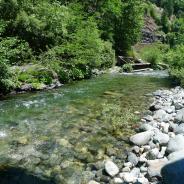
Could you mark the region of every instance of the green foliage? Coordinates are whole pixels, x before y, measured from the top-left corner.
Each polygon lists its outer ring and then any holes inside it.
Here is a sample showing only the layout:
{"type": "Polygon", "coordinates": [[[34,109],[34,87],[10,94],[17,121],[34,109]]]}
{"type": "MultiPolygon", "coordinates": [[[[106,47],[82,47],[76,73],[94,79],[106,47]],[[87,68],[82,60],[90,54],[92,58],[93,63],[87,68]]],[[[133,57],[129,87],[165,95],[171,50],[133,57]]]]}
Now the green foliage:
{"type": "Polygon", "coordinates": [[[34,83],[44,84],[48,85],[51,84],[54,78],[54,75],[52,70],[48,69],[38,65],[34,65],[36,66],[31,66],[26,69],[23,69],[23,70],[19,72],[18,77],[18,78],[21,83],[25,83],[36,84],[34,83]]]}
{"type": "Polygon", "coordinates": [[[169,49],[168,45],[166,45],[159,43],[155,43],[143,48],[140,52],[140,54],[141,58],[147,62],[151,63],[151,64],[153,68],[157,68],[158,64],[162,62],[163,58],[163,55],[166,54],[169,49]]]}
{"type": "Polygon", "coordinates": [[[2,58],[0,58],[0,94],[4,94],[10,91],[14,86],[14,85],[11,79],[11,73],[10,69],[6,63],[6,60],[2,58]]]}
{"type": "Polygon", "coordinates": [[[122,68],[123,71],[126,72],[132,72],[133,70],[133,68],[131,64],[124,64],[122,68]]]}
{"type": "Polygon", "coordinates": [[[0,43],[0,57],[5,58],[7,63],[13,65],[17,64],[18,65],[23,64],[21,63],[26,63],[28,59],[30,59],[32,55],[32,52],[29,46],[29,44],[24,41],[17,39],[19,38],[13,37],[6,37],[6,38],[1,40],[0,43]]]}
{"type": "Polygon", "coordinates": [[[164,58],[164,61],[170,65],[170,72],[171,76],[183,86],[184,86],[184,45],[180,45],[178,46],[174,49],[170,50],[164,58]]]}

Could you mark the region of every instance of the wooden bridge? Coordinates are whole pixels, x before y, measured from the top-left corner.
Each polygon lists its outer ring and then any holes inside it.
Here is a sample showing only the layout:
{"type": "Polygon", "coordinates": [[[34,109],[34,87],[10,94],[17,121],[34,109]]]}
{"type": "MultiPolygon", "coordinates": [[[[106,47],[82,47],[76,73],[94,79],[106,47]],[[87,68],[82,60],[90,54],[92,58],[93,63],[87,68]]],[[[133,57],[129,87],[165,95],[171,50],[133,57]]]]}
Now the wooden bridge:
{"type": "Polygon", "coordinates": [[[142,70],[149,69],[151,68],[151,64],[150,63],[146,63],[144,62],[140,59],[135,58],[131,57],[118,56],[117,61],[117,66],[122,66],[126,64],[131,64],[134,71],[135,70],[142,70]]]}

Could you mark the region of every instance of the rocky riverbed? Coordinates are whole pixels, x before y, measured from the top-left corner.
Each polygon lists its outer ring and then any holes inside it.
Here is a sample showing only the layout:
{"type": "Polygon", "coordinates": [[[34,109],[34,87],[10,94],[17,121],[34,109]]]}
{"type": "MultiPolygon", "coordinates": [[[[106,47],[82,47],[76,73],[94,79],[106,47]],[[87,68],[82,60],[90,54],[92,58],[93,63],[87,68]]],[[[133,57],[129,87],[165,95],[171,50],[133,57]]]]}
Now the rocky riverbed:
{"type": "Polygon", "coordinates": [[[88,184],[109,183],[122,184],[126,183],[147,184],[184,184],[184,89],[177,87],[170,90],[159,90],[153,93],[153,102],[149,108],[148,114],[141,119],[140,125],[137,129],[137,134],[130,137],[129,141],[132,146],[127,152],[127,156],[125,160],[126,161],[122,160],[122,164],[117,163],[118,156],[113,156],[102,164],[101,164],[100,168],[93,166],[91,170],[95,173],[94,181],[93,179],[88,184]]]}

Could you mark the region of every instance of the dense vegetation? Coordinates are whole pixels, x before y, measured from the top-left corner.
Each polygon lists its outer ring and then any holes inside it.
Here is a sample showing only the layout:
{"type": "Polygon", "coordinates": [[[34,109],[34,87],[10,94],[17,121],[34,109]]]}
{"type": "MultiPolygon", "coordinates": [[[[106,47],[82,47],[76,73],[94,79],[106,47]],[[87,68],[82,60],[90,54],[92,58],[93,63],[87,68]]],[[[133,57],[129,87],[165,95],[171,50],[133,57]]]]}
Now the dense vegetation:
{"type": "Polygon", "coordinates": [[[40,89],[58,80],[63,84],[72,80],[79,80],[85,78],[89,78],[94,68],[102,69],[113,66],[115,59],[115,53],[126,55],[134,44],[139,40],[142,24],[143,13],[141,0],[92,0],[88,1],[76,0],[38,0],[34,1],[30,0],[0,0],[0,66],[1,70],[0,77],[0,93],[6,93],[13,89],[17,89],[25,84],[29,84],[34,89],[40,89]]]}
{"type": "MultiPolygon", "coordinates": [[[[0,0],[0,94],[7,93],[13,89],[17,90],[26,84],[29,84],[30,89],[41,89],[56,82],[66,83],[72,80],[79,80],[91,77],[93,68],[104,69],[112,66],[115,62],[115,55],[136,55],[132,50],[132,46],[140,41],[144,16],[149,16],[153,18],[158,26],[160,32],[164,38],[161,43],[155,43],[151,46],[146,47],[141,51],[140,56],[145,60],[152,63],[152,67],[158,67],[159,62],[165,62],[169,65],[172,76],[182,84],[184,76],[183,61],[184,55],[183,51],[184,43],[184,4],[183,0],[147,0],[143,1],[139,0],[92,0],[88,1],[76,0],[0,0]]],[[[131,66],[124,66],[125,70],[131,70],[131,66]]]]}

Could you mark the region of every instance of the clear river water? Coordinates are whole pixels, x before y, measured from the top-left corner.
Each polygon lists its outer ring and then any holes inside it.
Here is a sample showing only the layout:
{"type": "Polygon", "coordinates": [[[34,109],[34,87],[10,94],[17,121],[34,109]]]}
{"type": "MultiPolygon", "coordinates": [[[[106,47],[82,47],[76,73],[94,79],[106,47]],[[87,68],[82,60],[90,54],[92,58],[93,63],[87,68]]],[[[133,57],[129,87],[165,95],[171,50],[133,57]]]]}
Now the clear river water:
{"type": "Polygon", "coordinates": [[[150,94],[158,89],[170,87],[170,81],[165,76],[155,73],[152,75],[131,75],[107,74],[87,80],[72,83],[64,86],[58,89],[42,92],[22,94],[8,97],[0,101],[0,184],[58,184],[62,183],[75,184],[85,183],[84,171],[89,170],[90,164],[95,163],[116,155],[122,161],[125,149],[129,146],[127,140],[130,135],[134,133],[140,115],[135,115],[135,111],[143,112],[150,102],[150,94]]]}

